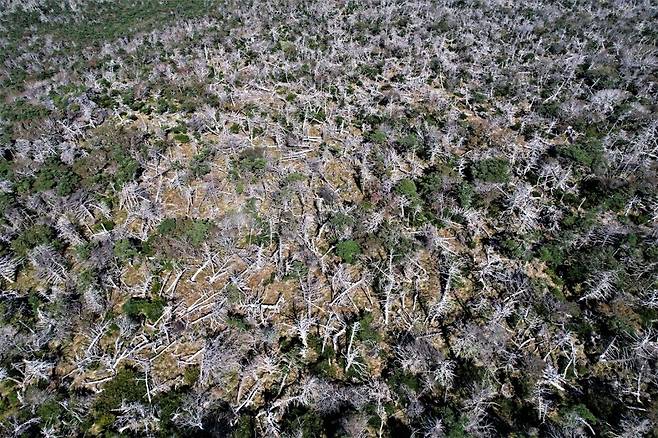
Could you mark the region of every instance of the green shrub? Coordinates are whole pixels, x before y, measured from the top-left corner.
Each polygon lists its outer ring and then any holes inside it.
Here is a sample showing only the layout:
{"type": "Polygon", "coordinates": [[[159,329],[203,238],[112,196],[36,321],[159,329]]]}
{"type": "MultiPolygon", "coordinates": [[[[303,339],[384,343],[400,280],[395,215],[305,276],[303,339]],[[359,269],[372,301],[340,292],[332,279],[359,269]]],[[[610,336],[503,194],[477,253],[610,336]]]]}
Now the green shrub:
{"type": "Polygon", "coordinates": [[[638,187],[624,179],[592,178],[588,178],[581,181],[579,188],[581,197],[586,199],[581,205],[587,208],[601,207],[607,210],[618,211],[623,210],[629,201],[638,191],[638,187]]]}
{"type": "Polygon", "coordinates": [[[57,421],[59,417],[62,412],[62,408],[57,399],[53,398],[42,404],[38,407],[37,412],[38,417],[46,424],[51,424],[57,421]]]}
{"type": "Polygon", "coordinates": [[[358,242],[351,240],[345,240],[338,243],[335,249],[336,253],[344,262],[349,263],[353,263],[358,255],[361,254],[361,248],[358,242]]]}
{"type": "Polygon", "coordinates": [[[159,436],[163,437],[168,436],[180,436],[176,433],[176,426],[172,420],[177,411],[181,408],[185,391],[185,387],[184,389],[172,389],[167,392],[159,394],[155,397],[154,404],[156,404],[158,409],[158,416],[160,420],[160,432],[159,436]]]}
{"type": "Polygon", "coordinates": [[[330,218],[329,222],[334,229],[339,231],[344,229],[354,224],[354,219],[350,216],[346,214],[342,213],[336,213],[330,218]]]}
{"type": "Polygon", "coordinates": [[[254,431],[255,427],[254,422],[254,417],[250,415],[241,415],[237,423],[234,427],[232,434],[232,438],[251,438],[256,436],[254,431]]]}
{"type": "Polygon", "coordinates": [[[359,330],[356,337],[362,341],[370,341],[379,342],[381,339],[381,335],[379,331],[373,325],[374,318],[372,313],[366,313],[359,321],[359,330]]]}
{"type": "Polygon", "coordinates": [[[11,104],[6,104],[0,105],[0,117],[1,117],[11,122],[17,122],[40,119],[48,115],[50,112],[46,107],[30,103],[23,99],[19,99],[11,104]]]}
{"type": "Polygon", "coordinates": [[[186,134],[180,133],[181,134],[176,134],[173,136],[174,140],[175,140],[181,143],[187,143],[190,141],[190,137],[186,134]]]}
{"type": "Polygon", "coordinates": [[[210,165],[208,162],[212,156],[212,149],[208,147],[204,147],[196,154],[193,157],[190,164],[190,172],[194,177],[198,178],[205,175],[209,173],[211,169],[210,165]]]}
{"type": "Polygon", "coordinates": [[[294,260],[289,266],[286,273],[284,279],[294,279],[296,280],[304,278],[308,273],[308,267],[302,262],[298,260],[294,260]]]}
{"type": "Polygon", "coordinates": [[[56,248],[62,245],[56,240],[57,234],[52,228],[46,225],[35,225],[23,231],[16,239],[11,242],[11,248],[16,254],[22,257],[26,256],[30,250],[39,245],[46,244],[50,244],[56,247],[56,248]]]}
{"type": "Polygon", "coordinates": [[[486,159],[476,162],[473,166],[473,177],[481,181],[501,183],[508,182],[510,177],[509,161],[498,158],[489,158],[491,159],[486,159]]]}
{"type": "Polygon", "coordinates": [[[162,298],[158,297],[152,300],[143,298],[131,298],[125,302],[122,308],[125,314],[130,317],[136,319],[140,319],[144,317],[153,322],[157,321],[161,316],[163,314],[165,301],[162,298]]]}
{"type": "Polygon", "coordinates": [[[185,368],[183,375],[184,384],[188,386],[192,386],[198,381],[200,374],[200,370],[198,366],[189,366],[185,368]]]}
{"type": "Polygon", "coordinates": [[[457,186],[456,192],[456,196],[459,203],[460,207],[465,208],[470,208],[475,201],[476,193],[473,187],[470,183],[464,181],[457,186]]]}
{"type": "Polygon", "coordinates": [[[283,182],[286,185],[296,183],[294,182],[304,181],[306,180],[306,176],[302,173],[297,172],[293,172],[288,175],[285,178],[283,182]]]}
{"type": "Polygon", "coordinates": [[[359,73],[373,80],[374,80],[378,77],[376,76],[382,74],[383,71],[384,63],[380,61],[373,64],[361,64],[358,68],[359,73]]]}
{"type": "Polygon", "coordinates": [[[52,168],[48,166],[45,166],[38,172],[35,179],[33,183],[33,189],[39,192],[52,189],[57,183],[58,176],[56,171],[52,168]]]}
{"type": "Polygon", "coordinates": [[[420,387],[420,382],[418,378],[414,375],[401,369],[396,369],[392,376],[388,380],[389,387],[394,388],[398,394],[403,396],[407,392],[400,387],[404,386],[414,391],[418,391],[420,387]]]}
{"type": "Polygon", "coordinates": [[[413,180],[409,179],[404,179],[399,181],[395,188],[395,192],[400,195],[404,196],[411,201],[418,199],[418,194],[416,185],[413,180]]]}
{"type": "Polygon", "coordinates": [[[139,248],[129,239],[121,239],[116,242],[113,249],[114,255],[118,259],[123,262],[127,262],[139,254],[139,248]]]}
{"type": "Polygon", "coordinates": [[[267,161],[264,156],[264,148],[248,148],[241,152],[238,157],[236,165],[237,170],[240,175],[245,173],[255,175],[261,175],[267,166],[267,161]]]}
{"type": "Polygon", "coordinates": [[[578,416],[587,422],[591,425],[595,425],[599,423],[598,418],[590,411],[586,405],[582,404],[578,404],[571,407],[571,409],[567,412],[574,414],[578,416]]]}
{"type": "MultiPolygon", "coordinates": [[[[285,435],[292,435],[293,432],[300,431],[302,438],[314,438],[318,437],[318,432],[325,430],[324,422],[321,416],[310,408],[299,406],[293,406],[295,407],[289,408],[282,420],[283,431],[289,432],[285,435]]],[[[298,433],[296,436],[300,436],[298,433]]]]}
{"type": "Polygon", "coordinates": [[[419,149],[420,145],[420,141],[415,134],[409,134],[397,140],[397,144],[402,150],[407,151],[415,151],[419,149]]]}
{"type": "Polygon", "coordinates": [[[97,273],[92,269],[84,269],[80,271],[76,280],[76,285],[78,290],[83,292],[89,289],[90,286],[98,282],[97,273]]]}
{"type": "Polygon", "coordinates": [[[176,218],[166,218],[158,225],[157,229],[160,234],[165,235],[170,235],[174,233],[176,229],[177,225],[177,221],[176,218]]]}
{"type": "Polygon", "coordinates": [[[119,188],[123,187],[126,183],[134,180],[139,174],[141,170],[140,164],[132,157],[124,153],[115,154],[115,159],[117,164],[117,168],[114,179],[117,186],[119,188]]]}
{"type": "Polygon", "coordinates": [[[93,408],[94,417],[100,418],[107,416],[111,416],[110,420],[113,420],[114,416],[113,411],[121,406],[122,401],[131,402],[136,402],[144,400],[146,393],[146,385],[144,380],[139,378],[140,377],[136,372],[131,369],[122,369],[117,373],[115,377],[104,385],[103,390],[96,399],[93,408]]]}
{"type": "Polygon", "coordinates": [[[516,236],[510,235],[503,235],[498,242],[498,245],[501,253],[507,257],[523,260],[527,260],[530,255],[528,244],[521,238],[516,236]]]}
{"type": "Polygon", "coordinates": [[[67,171],[62,174],[57,185],[56,193],[61,196],[66,196],[72,193],[79,188],[80,184],[80,180],[79,176],[71,171],[67,171]]]}
{"type": "Polygon", "coordinates": [[[71,170],[58,159],[54,159],[49,159],[39,171],[32,185],[33,189],[38,192],[56,188],[56,192],[61,196],[65,196],[70,194],[78,188],[80,183],[80,177],[71,170]]]}
{"type": "Polygon", "coordinates": [[[13,174],[12,166],[12,162],[3,158],[0,158],[0,178],[5,179],[11,179],[11,178],[13,174]]]}
{"type": "Polygon", "coordinates": [[[196,247],[200,246],[207,238],[211,227],[211,223],[206,220],[193,220],[188,222],[189,225],[185,231],[185,235],[186,235],[192,245],[196,247]]]}
{"type": "Polygon", "coordinates": [[[241,331],[246,331],[250,329],[250,325],[245,319],[245,318],[240,315],[236,314],[229,314],[225,321],[227,325],[235,328],[241,331]]]}
{"type": "Polygon", "coordinates": [[[207,220],[184,218],[166,218],[159,224],[157,229],[159,234],[163,236],[174,237],[183,237],[187,239],[191,245],[197,247],[207,240],[210,231],[212,227],[212,222],[207,220]]]}
{"type": "Polygon", "coordinates": [[[586,142],[571,144],[558,148],[558,154],[563,157],[571,160],[583,166],[586,166],[592,168],[602,164],[604,160],[603,148],[600,142],[595,140],[586,142]]]}
{"type": "Polygon", "coordinates": [[[385,143],[387,139],[387,136],[385,132],[377,130],[369,134],[368,139],[374,143],[381,144],[385,143]]]}
{"type": "Polygon", "coordinates": [[[15,201],[15,197],[13,194],[9,193],[0,193],[0,212],[4,212],[8,208],[13,205],[15,201]]]}
{"type": "Polygon", "coordinates": [[[437,171],[430,171],[423,175],[419,180],[417,185],[417,189],[419,193],[423,198],[426,202],[430,201],[441,186],[441,183],[443,179],[442,173],[437,171]]]}
{"type": "Polygon", "coordinates": [[[382,243],[380,244],[394,255],[394,260],[398,260],[405,257],[413,252],[416,245],[415,240],[407,237],[402,233],[400,229],[393,224],[389,223],[384,223],[377,233],[378,240],[382,243]]]}
{"type": "Polygon", "coordinates": [[[538,251],[538,255],[541,260],[545,262],[549,267],[554,268],[561,264],[564,260],[565,256],[565,251],[563,246],[557,243],[550,243],[540,247],[538,251]]]}

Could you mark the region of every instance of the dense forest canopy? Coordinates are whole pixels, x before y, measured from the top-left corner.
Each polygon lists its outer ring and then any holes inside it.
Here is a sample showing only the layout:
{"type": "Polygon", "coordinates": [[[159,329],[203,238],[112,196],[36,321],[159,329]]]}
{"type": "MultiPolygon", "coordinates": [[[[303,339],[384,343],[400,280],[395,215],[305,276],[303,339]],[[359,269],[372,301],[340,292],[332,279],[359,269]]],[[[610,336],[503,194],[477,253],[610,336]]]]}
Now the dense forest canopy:
{"type": "Polygon", "coordinates": [[[658,5],[652,1],[456,0],[452,1],[2,0],[0,4],[0,435],[20,437],[119,436],[208,437],[658,437],[658,49],[658,5]]]}

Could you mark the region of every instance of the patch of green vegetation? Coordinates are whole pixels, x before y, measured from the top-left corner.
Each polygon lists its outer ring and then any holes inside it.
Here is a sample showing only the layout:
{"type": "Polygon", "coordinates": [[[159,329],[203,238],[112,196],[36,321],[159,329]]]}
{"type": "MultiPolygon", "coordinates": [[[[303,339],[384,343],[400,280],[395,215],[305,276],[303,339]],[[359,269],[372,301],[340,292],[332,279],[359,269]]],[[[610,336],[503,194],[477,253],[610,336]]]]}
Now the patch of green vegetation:
{"type": "Polygon", "coordinates": [[[440,410],[440,418],[442,419],[445,426],[445,436],[448,438],[467,438],[471,435],[464,429],[468,423],[468,420],[465,415],[459,415],[458,411],[446,407],[441,409],[440,410]]]}
{"type": "Polygon", "coordinates": [[[294,184],[292,183],[304,181],[307,179],[305,175],[299,172],[293,172],[291,173],[285,177],[284,182],[285,185],[294,184]]]}
{"type": "Polygon", "coordinates": [[[244,297],[244,294],[238,287],[231,283],[226,286],[226,296],[230,304],[236,304],[240,302],[244,297]]]}
{"type": "Polygon", "coordinates": [[[246,242],[249,245],[253,244],[261,246],[270,245],[278,239],[278,235],[275,230],[271,227],[269,219],[261,215],[258,211],[255,198],[249,198],[244,209],[252,218],[254,222],[254,226],[252,227],[251,232],[247,235],[246,242]]]}
{"type": "Polygon", "coordinates": [[[313,373],[323,377],[334,379],[338,377],[339,370],[344,367],[344,358],[336,357],[336,353],[330,341],[324,347],[324,352],[322,346],[322,340],[316,336],[312,335],[308,337],[309,347],[313,349],[317,354],[317,358],[315,362],[311,364],[311,369],[313,373]]]}
{"type": "Polygon", "coordinates": [[[250,325],[249,324],[244,317],[238,314],[230,314],[225,318],[225,323],[229,326],[236,328],[241,331],[246,331],[250,329],[250,325]]]}
{"type": "Polygon", "coordinates": [[[295,260],[288,265],[286,274],[284,279],[300,279],[305,278],[308,273],[308,267],[302,262],[298,260],[295,260]]]}
{"type": "Polygon", "coordinates": [[[498,241],[498,245],[502,254],[513,259],[526,260],[530,258],[531,254],[529,246],[522,238],[512,235],[502,235],[498,241]]]}
{"type": "Polygon", "coordinates": [[[596,177],[583,180],[580,185],[580,196],[586,200],[581,206],[592,209],[597,208],[614,211],[623,211],[631,198],[636,195],[642,195],[642,192],[637,185],[629,182],[623,179],[609,178],[598,178],[596,177]]]}
{"type": "Polygon", "coordinates": [[[387,136],[385,132],[381,131],[374,131],[368,135],[369,140],[373,142],[374,143],[380,144],[384,144],[387,140],[387,136]]]}
{"type": "Polygon", "coordinates": [[[190,138],[187,134],[179,133],[180,134],[176,134],[173,136],[174,140],[175,140],[181,143],[186,143],[190,142],[190,138]]]}
{"type": "Polygon", "coordinates": [[[193,220],[188,223],[188,227],[186,227],[185,235],[193,246],[197,247],[201,245],[207,238],[212,225],[211,221],[203,220],[193,220]]]}
{"type": "Polygon", "coordinates": [[[189,386],[193,386],[198,380],[200,375],[200,370],[198,366],[189,366],[184,369],[183,377],[185,385],[189,386]]]}
{"type": "Polygon", "coordinates": [[[349,263],[353,263],[356,259],[361,253],[361,248],[358,242],[351,240],[345,240],[340,242],[336,246],[335,251],[337,256],[341,258],[343,262],[349,263]]]}
{"type": "Polygon", "coordinates": [[[211,148],[206,146],[201,149],[198,153],[194,155],[192,159],[189,167],[191,175],[197,178],[201,177],[209,173],[211,169],[209,162],[213,155],[213,152],[211,148]]]}
{"type": "Polygon", "coordinates": [[[476,179],[487,182],[504,183],[509,181],[510,177],[510,172],[509,163],[507,160],[500,158],[490,158],[481,160],[473,164],[472,170],[473,176],[476,179]]]}
{"type": "Polygon", "coordinates": [[[96,222],[92,228],[93,231],[110,231],[114,228],[116,224],[110,219],[103,219],[97,222],[96,222]]]}
{"type": "Polygon", "coordinates": [[[172,235],[177,229],[177,218],[165,218],[157,227],[158,232],[163,235],[172,235]]]}
{"type": "Polygon", "coordinates": [[[412,225],[420,225],[429,222],[436,223],[436,218],[432,210],[432,195],[436,189],[435,187],[429,188],[430,181],[421,179],[421,188],[426,196],[421,197],[418,191],[418,187],[414,181],[410,179],[402,179],[394,188],[395,193],[407,199],[409,203],[405,210],[405,215],[409,220],[412,225]]]}
{"type": "Polygon", "coordinates": [[[57,158],[51,158],[44,164],[37,174],[32,186],[35,191],[39,192],[56,188],[57,195],[64,196],[69,195],[79,187],[80,180],[79,176],[72,171],[69,167],[65,165],[57,158]]]}
{"type": "Polygon", "coordinates": [[[581,418],[591,425],[595,425],[599,423],[598,418],[588,409],[586,405],[582,404],[577,404],[568,409],[568,413],[574,414],[581,418]]]}
{"type": "Polygon", "coordinates": [[[420,388],[420,382],[417,376],[410,373],[404,371],[398,368],[387,381],[393,388],[398,388],[399,393],[403,393],[399,388],[402,386],[414,391],[418,391],[420,388]]]}
{"type": "Polygon", "coordinates": [[[13,175],[12,165],[12,161],[0,157],[0,178],[7,179],[11,180],[13,175]]]}
{"type": "Polygon", "coordinates": [[[76,284],[78,291],[84,292],[84,291],[88,290],[90,286],[97,282],[97,272],[93,269],[82,269],[78,275],[77,279],[76,284]]]}
{"type": "Polygon", "coordinates": [[[141,171],[142,170],[139,162],[124,152],[117,152],[114,156],[117,168],[114,176],[114,180],[117,188],[121,188],[127,183],[135,180],[141,171]]]}
{"type": "Polygon", "coordinates": [[[548,266],[554,268],[562,263],[565,257],[565,251],[562,245],[558,243],[548,243],[539,247],[538,252],[538,256],[542,261],[546,262],[548,266]]]}
{"type": "Polygon", "coordinates": [[[475,198],[475,193],[471,184],[466,181],[451,167],[447,164],[439,164],[428,169],[422,177],[418,179],[417,186],[418,192],[427,206],[432,205],[439,193],[452,195],[457,201],[462,208],[470,208],[475,198]]]}
{"type": "Polygon", "coordinates": [[[136,158],[145,153],[147,140],[144,134],[134,129],[118,126],[111,122],[107,122],[95,130],[88,147],[88,153],[76,161],[73,166],[75,170],[83,179],[83,184],[87,189],[98,191],[102,193],[108,188],[119,190],[127,183],[135,180],[142,173],[142,167],[136,158]]]}
{"type": "Polygon", "coordinates": [[[156,321],[163,315],[165,302],[160,296],[154,299],[138,298],[131,297],[130,299],[126,301],[122,307],[124,313],[128,316],[135,319],[141,319],[143,316],[152,322],[156,321]]]}
{"type": "Polygon", "coordinates": [[[139,402],[145,399],[147,390],[145,380],[134,370],[128,368],[124,368],[117,372],[115,377],[104,385],[102,391],[97,397],[92,409],[92,417],[91,421],[104,428],[112,424],[115,418],[114,411],[120,407],[123,401],[128,402],[139,402]]]}
{"type": "Polygon", "coordinates": [[[266,168],[267,164],[267,161],[264,155],[264,149],[255,147],[243,150],[238,156],[237,160],[234,163],[234,170],[238,176],[243,176],[247,175],[252,176],[257,176],[262,174],[266,168]]]}
{"type": "Polygon", "coordinates": [[[302,438],[316,438],[319,431],[325,430],[323,419],[319,414],[310,409],[299,406],[294,406],[288,410],[282,421],[283,426],[283,430],[291,433],[299,430],[302,438]]]}
{"type": "Polygon", "coordinates": [[[82,85],[66,84],[50,91],[49,96],[51,97],[56,108],[61,111],[67,111],[65,110],[73,111],[79,109],[74,107],[78,105],[69,105],[70,100],[74,98],[82,93],[84,93],[85,89],[82,85]]]}
{"type": "Polygon", "coordinates": [[[12,193],[0,193],[0,214],[4,213],[8,208],[14,204],[16,198],[15,197],[12,193]]]}
{"type": "Polygon", "coordinates": [[[390,251],[394,257],[394,261],[403,258],[414,251],[416,244],[414,240],[404,235],[398,227],[390,223],[386,223],[382,225],[377,233],[377,237],[381,243],[383,247],[390,251]]]}
{"type": "Polygon", "coordinates": [[[79,260],[83,261],[88,259],[94,247],[94,243],[88,242],[86,243],[80,244],[75,246],[74,249],[79,260]]]}
{"type": "Polygon", "coordinates": [[[558,268],[559,276],[569,285],[575,285],[586,281],[589,275],[593,273],[613,270],[619,267],[620,262],[616,257],[619,253],[613,246],[598,246],[583,247],[576,250],[569,251],[563,262],[558,268]]]}
{"type": "Polygon", "coordinates": [[[349,227],[354,225],[354,218],[347,214],[339,212],[329,218],[329,223],[332,227],[332,228],[338,232],[340,232],[349,227]]]}
{"type": "Polygon", "coordinates": [[[379,342],[382,337],[380,332],[377,328],[373,326],[374,317],[372,313],[366,313],[359,321],[359,330],[357,333],[357,338],[362,341],[379,342]]]}
{"type": "Polygon", "coordinates": [[[241,130],[240,124],[234,123],[229,127],[229,132],[233,134],[239,134],[241,130]]]}
{"type": "Polygon", "coordinates": [[[180,409],[183,403],[184,398],[184,389],[177,390],[173,389],[168,392],[160,394],[154,399],[154,403],[157,407],[158,417],[160,420],[160,436],[178,436],[178,427],[173,421],[174,416],[180,409]]]}
{"type": "Polygon", "coordinates": [[[47,116],[50,112],[46,107],[31,103],[24,99],[19,99],[10,104],[0,104],[0,117],[8,121],[13,123],[33,120],[34,121],[41,119],[47,116]]]}
{"type": "Polygon", "coordinates": [[[11,242],[11,248],[18,256],[25,257],[31,249],[39,245],[51,245],[57,249],[62,247],[62,245],[57,239],[57,234],[54,229],[46,225],[34,225],[29,228],[25,229],[18,237],[11,242]]]}
{"type": "Polygon", "coordinates": [[[165,218],[158,226],[157,230],[160,235],[165,236],[178,238],[183,237],[194,247],[198,247],[206,241],[212,228],[213,224],[211,221],[202,219],[180,218],[165,218]]]}
{"type": "Polygon", "coordinates": [[[133,240],[129,239],[120,239],[115,243],[113,251],[115,257],[119,259],[122,262],[127,262],[129,261],[140,253],[140,249],[138,245],[133,240]]]}
{"type": "Polygon", "coordinates": [[[578,164],[591,168],[596,167],[604,163],[603,148],[599,140],[586,141],[588,142],[570,144],[565,146],[559,147],[557,150],[559,156],[566,158],[578,164]]]}
{"type": "Polygon", "coordinates": [[[416,185],[414,181],[410,179],[402,179],[395,187],[395,192],[400,195],[404,196],[411,201],[418,200],[418,194],[416,185]]]}
{"type": "Polygon", "coordinates": [[[254,417],[250,415],[245,415],[240,416],[237,423],[234,428],[232,434],[232,438],[252,438],[256,436],[255,430],[255,426],[254,417]]]}
{"type": "Polygon", "coordinates": [[[56,398],[53,398],[40,405],[37,410],[37,415],[44,423],[49,424],[56,422],[62,413],[63,409],[59,402],[56,398]]]}
{"type": "Polygon", "coordinates": [[[420,140],[416,134],[409,134],[399,138],[396,142],[397,146],[401,149],[405,151],[417,151],[421,146],[420,140]]]}
{"type": "Polygon", "coordinates": [[[384,62],[377,62],[373,64],[361,64],[358,68],[359,73],[367,77],[372,80],[377,79],[377,76],[383,73],[384,62]]]}
{"type": "Polygon", "coordinates": [[[216,0],[188,0],[183,4],[173,0],[143,0],[136,2],[129,0],[118,0],[110,3],[102,2],[92,2],[83,9],[72,11],[67,3],[48,1],[36,5],[34,15],[18,12],[10,14],[4,22],[7,27],[6,32],[15,41],[19,40],[28,33],[33,36],[53,35],[56,40],[72,43],[72,47],[77,47],[81,44],[97,44],[104,41],[109,41],[155,28],[160,28],[168,23],[189,19],[203,15],[210,15],[216,0]],[[44,22],[39,19],[40,14],[49,15],[58,14],[65,18],[65,22],[44,22]]]}
{"type": "Polygon", "coordinates": [[[462,183],[457,186],[456,192],[456,196],[458,200],[460,207],[464,208],[468,208],[472,207],[474,203],[476,198],[476,194],[475,190],[471,184],[464,180],[462,183]]]}

